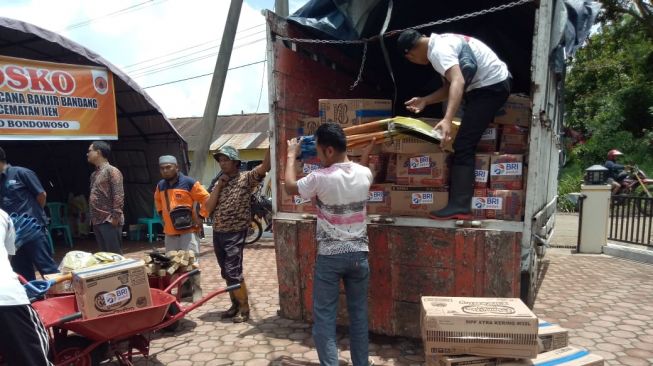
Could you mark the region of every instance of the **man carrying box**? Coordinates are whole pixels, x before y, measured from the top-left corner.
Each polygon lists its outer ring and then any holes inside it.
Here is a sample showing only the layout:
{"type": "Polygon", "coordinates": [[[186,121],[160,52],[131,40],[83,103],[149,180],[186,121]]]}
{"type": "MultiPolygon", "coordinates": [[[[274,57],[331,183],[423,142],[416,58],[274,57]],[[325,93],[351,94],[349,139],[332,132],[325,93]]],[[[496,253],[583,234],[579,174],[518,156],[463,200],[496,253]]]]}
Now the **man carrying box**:
{"type": "Polygon", "coordinates": [[[465,109],[461,124],[453,144],[454,152],[451,173],[450,195],[447,207],[429,214],[434,219],[471,219],[471,203],[474,181],[475,150],[483,134],[496,113],[506,101],[510,93],[510,74],[505,63],[487,46],[475,38],[454,34],[432,34],[429,38],[412,29],[401,32],[396,45],[409,61],[416,64],[426,65],[430,63],[443,78],[443,87],[426,96],[412,98],[405,103],[407,109],[414,113],[421,113],[427,105],[447,101],[447,108],[444,118],[433,128],[441,130],[444,143],[449,140],[452,122],[463,100],[465,101],[465,109]]]}
{"type": "MultiPolygon", "coordinates": [[[[203,218],[208,216],[206,205],[209,195],[203,186],[197,181],[179,172],[177,160],[174,156],[167,155],[159,157],[159,165],[160,173],[163,179],[158,183],[154,195],[155,207],[164,223],[165,245],[166,252],[182,250],[186,251],[191,250],[199,255],[199,242],[197,231],[202,230],[203,218]],[[195,204],[199,205],[199,216],[196,214],[195,204]]],[[[200,274],[190,277],[193,284],[193,302],[199,301],[202,295],[200,274]]]]}
{"type": "MultiPolygon", "coordinates": [[[[316,131],[317,154],[324,167],[313,172],[297,181],[295,168],[296,158],[301,152],[301,142],[294,138],[288,142],[288,151],[285,178],[285,190],[290,195],[298,194],[305,199],[315,199],[318,211],[317,218],[317,231],[318,255],[316,260],[313,290],[313,336],[321,365],[338,366],[338,352],[336,342],[336,321],[340,279],[344,282],[350,325],[350,347],[353,366],[368,366],[368,306],[367,302],[369,278],[368,250],[368,241],[366,219],[366,209],[369,189],[373,179],[371,171],[366,167],[350,161],[346,152],[346,137],[341,127],[334,123],[324,123],[316,131]]],[[[367,164],[370,147],[362,155],[362,163],[367,164]]]]}

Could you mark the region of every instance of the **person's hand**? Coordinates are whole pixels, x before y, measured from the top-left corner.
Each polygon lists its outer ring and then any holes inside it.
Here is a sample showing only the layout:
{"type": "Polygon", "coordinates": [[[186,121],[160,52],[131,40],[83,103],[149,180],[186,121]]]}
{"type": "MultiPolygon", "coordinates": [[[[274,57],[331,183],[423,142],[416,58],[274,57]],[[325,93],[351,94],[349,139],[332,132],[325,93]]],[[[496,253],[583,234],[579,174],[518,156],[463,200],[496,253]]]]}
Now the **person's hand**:
{"type": "Polygon", "coordinates": [[[372,139],[369,144],[364,147],[361,154],[363,156],[368,156],[372,153],[371,152],[375,145],[376,139],[377,138],[372,138],[372,139]]]}
{"type": "Polygon", "coordinates": [[[222,174],[218,179],[215,184],[213,190],[221,190],[229,180],[230,179],[228,175],[226,174],[222,174]]]}
{"type": "Polygon", "coordinates": [[[405,102],[405,105],[407,110],[413,113],[418,113],[422,112],[425,108],[427,104],[425,99],[421,97],[414,97],[409,100],[405,102]]]}
{"type": "Polygon", "coordinates": [[[301,138],[293,138],[289,140],[287,140],[287,147],[288,145],[287,153],[287,157],[290,158],[294,159],[301,154],[301,138]]]}
{"type": "Polygon", "coordinates": [[[121,226],[120,225],[120,219],[117,217],[112,217],[111,220],[111,224],[115,227],[121,226]]]}
{"type": "Polygon", "coordinates": [[[450,141],[451,139],[450,133],[451,134],[452,121],[447,119],[443,119],[431,130],[434,132],[439,129],[441,133],[442,138],[440,146],[443,148],[446,142],[450,141]]]}

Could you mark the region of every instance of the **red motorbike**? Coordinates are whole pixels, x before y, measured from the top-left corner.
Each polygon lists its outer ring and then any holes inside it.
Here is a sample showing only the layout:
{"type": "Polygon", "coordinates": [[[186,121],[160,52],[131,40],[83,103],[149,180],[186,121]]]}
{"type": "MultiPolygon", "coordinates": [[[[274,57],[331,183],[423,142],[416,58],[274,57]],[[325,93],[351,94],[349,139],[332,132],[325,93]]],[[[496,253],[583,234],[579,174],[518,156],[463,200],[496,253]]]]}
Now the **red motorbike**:
{"type": "Polygon", "coordinates": [[[618,192],[614,195],[617,203],[622,203],[626,200],[619,200],[619,196],[634,196],[644,198],[644,199],[638,201],[637,208],[642,215],[649,216],[653,216],[653,179],[648,178],[646,174],[637,166],[626,166],[624,172],[627,174],[625,178],[619,182],[621,186],[618,192]]]}

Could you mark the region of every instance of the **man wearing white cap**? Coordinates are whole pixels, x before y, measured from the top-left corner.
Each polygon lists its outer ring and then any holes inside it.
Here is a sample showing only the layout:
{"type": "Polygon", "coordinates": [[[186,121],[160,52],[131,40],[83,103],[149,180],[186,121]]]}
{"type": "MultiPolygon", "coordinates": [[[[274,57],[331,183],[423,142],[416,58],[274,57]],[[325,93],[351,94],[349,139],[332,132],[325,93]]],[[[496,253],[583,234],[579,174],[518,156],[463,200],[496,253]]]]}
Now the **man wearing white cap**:
{"type": "MultiPolygon", "coordinates": [[[[154,195],[155,207],[163,221],[166,252],[175,250],[193,251],[199,254],[199,240],[196,233],[202,229],[203,218],[207,216],[206,204],[209,194],[200,182],[179,172],[177,160],[174,156],[164,155],[159,158],[159,165],[160,173],[163,179],[158,183],[154,195]],[[199,205],[199,217],[197,214],[196,205],[199,205]]],[[[200,277],[196,274],[193,278],[193,301],[198,301],[201,297],[200,277]]]]}

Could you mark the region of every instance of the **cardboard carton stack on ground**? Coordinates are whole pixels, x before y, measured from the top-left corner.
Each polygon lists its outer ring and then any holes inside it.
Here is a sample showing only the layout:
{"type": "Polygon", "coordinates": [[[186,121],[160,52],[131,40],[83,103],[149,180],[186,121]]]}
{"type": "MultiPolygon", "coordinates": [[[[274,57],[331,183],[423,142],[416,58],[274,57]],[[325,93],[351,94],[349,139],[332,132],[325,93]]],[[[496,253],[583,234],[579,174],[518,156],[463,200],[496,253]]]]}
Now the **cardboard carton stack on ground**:
{"type": "Polygon", "coordinates": [[[541,321],[519,299],[501,298],[426,297],[422,297],[421,327],[427,366],[535,366],[539,365],[582,366],[603,366],[603,360],[600,356],[591,354],[586,350],[567,346],[567,331],[557,325],[541,321]]]}
{"type": "Polygon", "coordinates": [[[145,263],[139,260],[127,259],[122,261],[104,265],[100,265],[73,271],[73,287],[78,308],[84,319],[90,319],[151,306],[152,302],[148,278],[145,263]]]}

